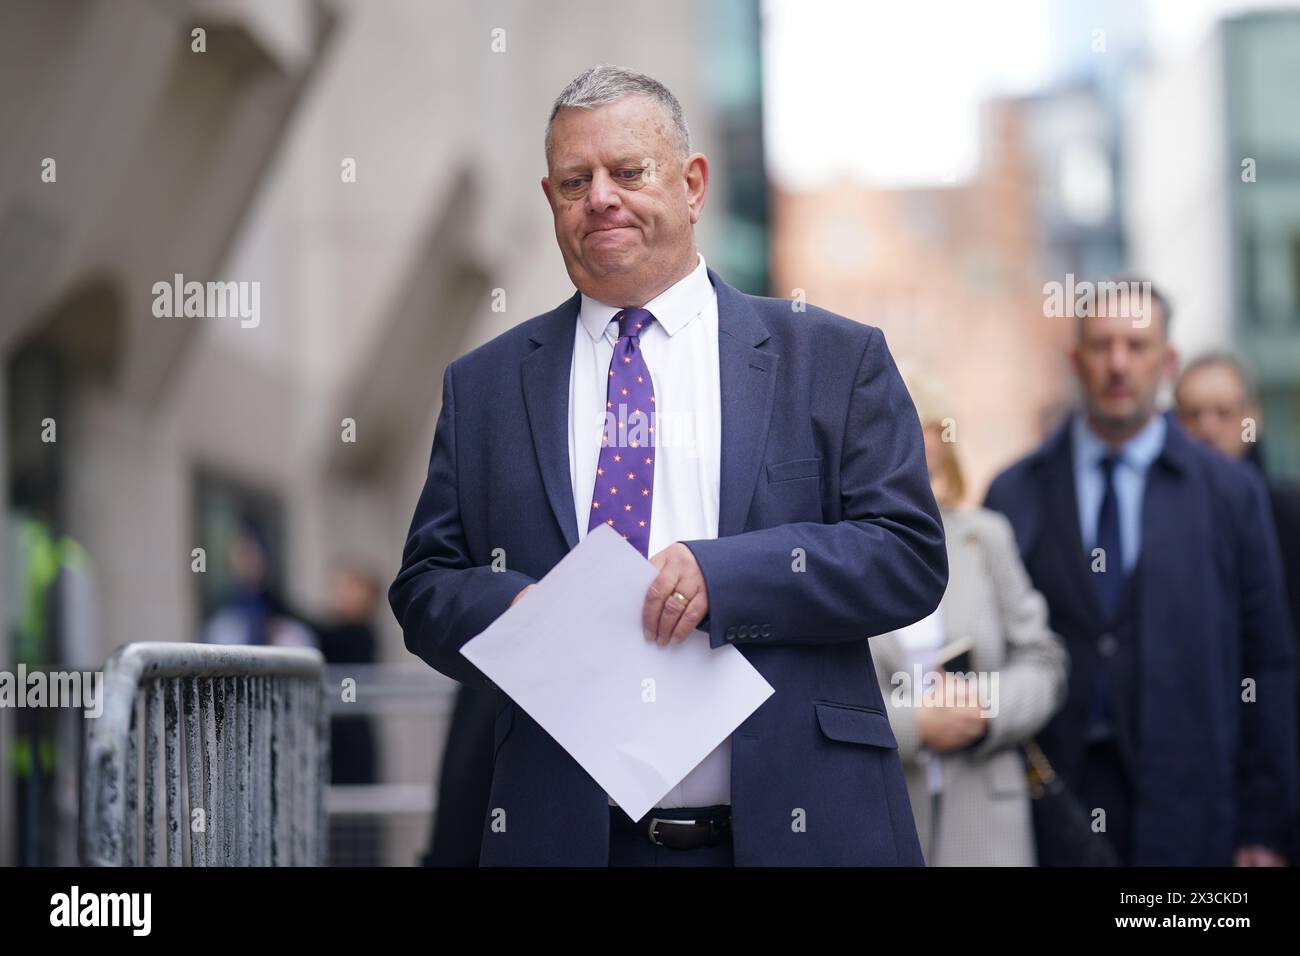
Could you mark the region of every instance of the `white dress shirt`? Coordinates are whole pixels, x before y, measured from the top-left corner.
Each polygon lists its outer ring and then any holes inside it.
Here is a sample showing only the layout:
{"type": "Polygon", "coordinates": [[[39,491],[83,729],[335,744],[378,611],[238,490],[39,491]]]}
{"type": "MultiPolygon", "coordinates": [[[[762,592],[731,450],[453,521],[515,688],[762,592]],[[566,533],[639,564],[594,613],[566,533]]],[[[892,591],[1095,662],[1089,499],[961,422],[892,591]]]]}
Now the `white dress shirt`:
{"type": "MultiPolygon", "coordinates": [[[[649,542],[650,557],[677,541],[717,538],[720,489],[720,440],[721,424],[717,301],[702,255],[694,271],[644,305],[657,319],[640,336],[641,351],[652,380],[655,403],[652,425],[656,450],[649,542]]],[[[570,379],[568,445],[575,508],[580,541],[587,533],[606,410],[608,373],[618,333],[614,315],[624,306],[599,302],[583,294],[576,328],[570,379]]],[[[728,737],[659,802],[660,807],[695,807],[729,804],[731,743],[728,737]]],[[[694,633],[689,640],[708,639],[694,633]]]]}

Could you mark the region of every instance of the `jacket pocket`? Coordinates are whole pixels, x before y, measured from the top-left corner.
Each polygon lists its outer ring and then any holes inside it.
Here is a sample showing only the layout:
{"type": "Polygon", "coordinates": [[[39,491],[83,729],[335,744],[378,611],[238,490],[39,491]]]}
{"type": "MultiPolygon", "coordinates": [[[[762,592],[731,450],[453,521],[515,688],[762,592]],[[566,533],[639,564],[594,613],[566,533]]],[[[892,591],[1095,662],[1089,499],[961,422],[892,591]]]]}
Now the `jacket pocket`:
{"type": "Polygon", "coordinates": [[[852,705],[822,701],[814,701],[817,720],[822,733],[830,739],[843,742],[854,743],[886,749],[897,749],[897,742],[887,716],[884,712],[852,705]]]}
{"type": "Polygon", "coordinates": [[[769,484],[808,477],[819,477],[821,473],[821,458],[817,457],[768,464],[766,467],[769,484]]]}

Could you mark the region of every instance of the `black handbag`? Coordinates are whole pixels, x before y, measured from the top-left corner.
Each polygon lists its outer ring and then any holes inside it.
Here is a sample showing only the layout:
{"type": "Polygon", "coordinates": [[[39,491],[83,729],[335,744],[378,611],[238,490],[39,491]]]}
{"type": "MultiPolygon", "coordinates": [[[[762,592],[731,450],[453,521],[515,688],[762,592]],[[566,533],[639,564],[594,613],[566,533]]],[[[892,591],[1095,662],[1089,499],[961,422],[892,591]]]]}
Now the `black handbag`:
{"type": "Polygon", "coordinates": [[[1026,760],[1038,865],[1044,867],[1109,867],[1122,865],[1108,838],[1092,830],[1090,815],[1075,795],[1055,773],[1045,755],[1034,740],[1030,739],[1021,745],[1026,760]]]}

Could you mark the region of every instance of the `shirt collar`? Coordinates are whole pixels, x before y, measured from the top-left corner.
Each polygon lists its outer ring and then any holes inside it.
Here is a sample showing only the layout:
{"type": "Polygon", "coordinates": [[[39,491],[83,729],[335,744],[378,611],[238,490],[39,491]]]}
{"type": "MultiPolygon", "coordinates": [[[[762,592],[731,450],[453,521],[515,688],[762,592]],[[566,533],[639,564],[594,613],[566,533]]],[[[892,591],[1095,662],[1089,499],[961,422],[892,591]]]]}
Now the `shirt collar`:
{"type": "MultiPolygon", "coordinates": [[[[712,285],[708,278],[706,264],[702,254],[697,252],[697,264],[694,270],[647,303],[644,308],[651,312],[667,334],[672,336],[702,312],[713,293],[712,285]]],[[[582,293],[579,320],[593,341],[598,341],[606,332],[612,319],[623,307],[608,305],[582,293]]]]}
{"type": "Polygon", "coordinates": [[[1075,414],[1072,424],[1072,437],[1076,460],[1089,466],[1097,465],[1105,455],[1113,450],[1118,451],[1122,462],[1140,471],[1145,471],[1160,454],[1165,443],[1167,423],[1164,415],[1157,413],[1133,436],[1121,445],[1118,449],[1114,449],[1093,432],[1087,425],[1084,415],[1075,414]]]}

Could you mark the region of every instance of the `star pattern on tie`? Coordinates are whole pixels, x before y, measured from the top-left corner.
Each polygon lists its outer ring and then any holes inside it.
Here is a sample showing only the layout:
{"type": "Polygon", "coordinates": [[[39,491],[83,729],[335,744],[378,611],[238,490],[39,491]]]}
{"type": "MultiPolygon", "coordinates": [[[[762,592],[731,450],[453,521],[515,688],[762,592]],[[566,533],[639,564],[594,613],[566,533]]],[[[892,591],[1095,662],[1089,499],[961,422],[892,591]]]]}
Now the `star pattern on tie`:
{"type": "Polygon", "coordinates": [[[613,317],[619,324],[619,332],[608,374],[606,411],[607,415],[592,497],[589,532],[603,522],[619,533],[647,557],[653,494],[654,464],[652,419],[648,411],[655,402],[652,377],[641,353],[639,337],[655,317],[646,309],[624,309],[613,317]]]}

